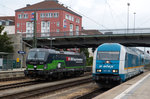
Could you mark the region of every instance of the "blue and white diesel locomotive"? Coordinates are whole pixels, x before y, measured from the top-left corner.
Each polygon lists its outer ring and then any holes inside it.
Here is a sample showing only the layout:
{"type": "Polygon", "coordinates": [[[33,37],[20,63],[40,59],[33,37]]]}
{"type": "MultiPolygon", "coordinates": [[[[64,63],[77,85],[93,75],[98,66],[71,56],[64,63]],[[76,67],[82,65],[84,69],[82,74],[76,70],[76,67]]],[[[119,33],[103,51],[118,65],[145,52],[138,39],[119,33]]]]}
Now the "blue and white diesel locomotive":
{"type": "Polygon", "coordinates": [[[99,85],[107,86],[110,85],[114,85],[123,82],[129,78],[133,77],[133,76],[143,72],[144,70],[144,65],[149,64],[150,60],[150,56],[149,55],[145,55],[144,52],[136,48],[134,48],[126,47],[120,44],[116,43],[104,43],[98,47],[94,53],[93,66],[93,80],[99,85]]]}

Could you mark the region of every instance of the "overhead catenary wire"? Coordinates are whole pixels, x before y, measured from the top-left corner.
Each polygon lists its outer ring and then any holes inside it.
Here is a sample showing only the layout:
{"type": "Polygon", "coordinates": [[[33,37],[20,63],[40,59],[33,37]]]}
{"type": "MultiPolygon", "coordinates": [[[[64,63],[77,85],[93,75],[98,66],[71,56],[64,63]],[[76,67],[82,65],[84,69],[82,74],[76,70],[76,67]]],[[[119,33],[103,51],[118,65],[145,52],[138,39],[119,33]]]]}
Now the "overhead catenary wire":
{"type": "MultiPolygon", "coordinates": [[[[112,9],[110,2],[109,4],[108,0],[106,0],[106,4],[107,4],[110,10],[110,13],[115,25],[116,28],[116,22],[113,14],[115,14],[116,13],[113,8],[112,9]]],[[[121,17],[117,18],[117,20],[121,20],[119,22],[123,24],[125,26],[127,25],[122,21],[123,20],[119,18],[121,17]]],[[[124,17],[123,15],[122,18],[124,17]]]]}
{"type": "Polygon", "coordinates": [[[110,10],[110,13],[114,23],[116,29],[116,24],[114,19],[111,7],[109,3],[108,4],[108,0],[106,0],[106,4],[107,4],[110,10]]]}
{"type": "Polygon", "coordinates": [[[93,19],[89,17],[86,15],[85,15],[82,13],[76,10],[69,6],[68,6],[61,2],[58,2],[69,8],[73,11],[81,15],[90,20],[96,24],[106,29],[110,29],[105,26],[99,23],[93,19]]]}

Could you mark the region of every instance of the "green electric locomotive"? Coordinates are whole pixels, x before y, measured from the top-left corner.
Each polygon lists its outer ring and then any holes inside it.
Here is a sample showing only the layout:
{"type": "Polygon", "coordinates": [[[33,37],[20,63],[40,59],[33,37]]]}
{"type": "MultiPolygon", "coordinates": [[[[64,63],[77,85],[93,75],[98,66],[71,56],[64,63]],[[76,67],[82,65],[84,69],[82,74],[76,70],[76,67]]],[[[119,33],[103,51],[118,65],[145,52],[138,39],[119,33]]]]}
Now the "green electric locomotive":
{"type": "Polygon", "coordinates": [[[26,63],[26,70],[24,71],[25,75],[25,76],[33,78],[51,79],[52,78],[59,78],[63,76],[67,77],[70,76],[78,76],[84,73],[85,69],[86,59],[84,55],[82,54],[77,53],[73,52],[65,51],[58,51],[51,49],[37,48],[35,48],[30,50],[27,56],[26,63]]]}

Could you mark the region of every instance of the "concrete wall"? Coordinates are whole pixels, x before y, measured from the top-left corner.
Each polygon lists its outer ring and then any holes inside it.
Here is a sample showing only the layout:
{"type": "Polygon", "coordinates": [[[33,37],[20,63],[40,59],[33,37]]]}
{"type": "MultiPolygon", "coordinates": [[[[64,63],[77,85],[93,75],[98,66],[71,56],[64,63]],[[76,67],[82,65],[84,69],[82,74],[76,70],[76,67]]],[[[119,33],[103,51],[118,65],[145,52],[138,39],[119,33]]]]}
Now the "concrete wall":
{"type": "Polygon", "coordinates": [[[22,43],[21,45],[21,34],[9,34],[11,35],[7,35],[12,38],[11,41],[14,42],[13,47],[14,47],[13,60],[16,60],[18,57],[20,60],[24,60],[22,62],[22,67],[25,67],[26,63],[25,65],[26,57],[26,56],[29,50],[29,47],[26,46],[25,43],[22,43]],[[24,51],[27,53],[25,54],[21,55],[23,54],[18,54],[18,51],[24,51]]]}

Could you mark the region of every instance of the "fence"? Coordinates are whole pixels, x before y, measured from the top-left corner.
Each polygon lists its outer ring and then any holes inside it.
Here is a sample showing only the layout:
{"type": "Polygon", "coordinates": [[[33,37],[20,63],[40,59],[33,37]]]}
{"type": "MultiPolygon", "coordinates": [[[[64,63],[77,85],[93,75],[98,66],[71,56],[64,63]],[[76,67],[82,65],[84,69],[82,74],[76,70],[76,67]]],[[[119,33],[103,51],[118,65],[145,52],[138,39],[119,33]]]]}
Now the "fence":
{"type": "MultiPolygon", "coordinates": [[[[94,35],[99,35],[106,34],[110,35],[117,34],[139,34],[146,33],[150,33],[150,28],[134,28],[136,29],[131,28],[129,29],[111,29],[95,30],[91,30],[75,31],[70,31],[60,32],[56,32],[40,33],[36,33],[35,36],[38,37],[57,37],[66,36],[64,37],[68,36],[66,37],[73,36],[79,36],[94,35]]],[[[22,36],[24,38],[29,38],[33,37],[34,34],[32,33],[23,33],[22,36]]]]}
{"type": "Polygon", "coordinates": [[[2,70],[6,70],[20,68],[21,66],[21,61],[18,62],[12,58],[13,56],[13,54],[2,52],[0,52],[0,72],[2,70]]]}

